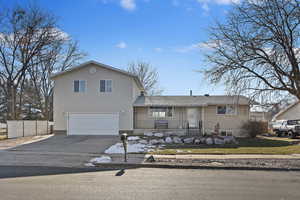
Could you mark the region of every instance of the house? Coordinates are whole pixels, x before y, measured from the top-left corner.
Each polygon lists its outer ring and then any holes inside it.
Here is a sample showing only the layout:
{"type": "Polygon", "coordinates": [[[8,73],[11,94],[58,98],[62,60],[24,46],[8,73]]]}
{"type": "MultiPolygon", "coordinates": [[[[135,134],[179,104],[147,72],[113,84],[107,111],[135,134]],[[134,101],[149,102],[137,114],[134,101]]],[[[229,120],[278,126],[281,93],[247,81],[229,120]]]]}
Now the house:
{"type": "Polygon", "coordinates": [[[267,112],[261,111],[250,111],[250,120],[253,121],[268,121],[267,112]]]}
{"type": "Polygon", "coordinates": [[[283,109],[275,115],[274,116],[272,120],[272,121],[281,120],[291,120],[300,119],[300,101],[296,101],[285,108],[283,109]]]}
{"type": "Polygon", "coordinates": [[[215,126],[219,123],[222,135],[237,135],[242,131],[240,130],[242,123],[249,120],[249,99],[242,96],[211,96],[207,95],[201,96],[145,96],[142,84],[136,76],[125,71],[93,61],[89,61],[78,66],[62,72],[53,75],[54,85],[54,130],[57,132],[66,132],[70,135],[117,135],[121,132],[138,133],[142,133],[159,129],[159,131],[174,131],[183,134],[193,132],[210,134],[214,130],[215,126]]]}

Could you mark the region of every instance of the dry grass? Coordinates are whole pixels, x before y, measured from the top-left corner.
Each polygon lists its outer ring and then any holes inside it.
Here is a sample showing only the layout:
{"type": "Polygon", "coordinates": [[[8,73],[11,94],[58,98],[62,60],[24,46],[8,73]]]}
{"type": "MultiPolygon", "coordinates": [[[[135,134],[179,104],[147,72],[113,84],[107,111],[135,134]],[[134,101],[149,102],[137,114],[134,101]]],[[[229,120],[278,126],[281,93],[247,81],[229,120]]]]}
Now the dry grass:
{"type": "Polygon", "coordinates": [[[0,135],[0,140],[8,139],[7,138],[7,136],[5,135],[0,135]]]}
{"type": "Polygon", "coordinates": [[[171,155],[178,154],[266,154],[281,155],[296,154],[300,154],[300,139],[277,138],[275,137],[259,137],[255,138],[241,138],[237,139],[240,144],[234,145],[233,144],[227,145],[221,145],[223,146],[217,145],[166,145],[165,149],[157,150],[154,154],[167,154],[171,155]]]}

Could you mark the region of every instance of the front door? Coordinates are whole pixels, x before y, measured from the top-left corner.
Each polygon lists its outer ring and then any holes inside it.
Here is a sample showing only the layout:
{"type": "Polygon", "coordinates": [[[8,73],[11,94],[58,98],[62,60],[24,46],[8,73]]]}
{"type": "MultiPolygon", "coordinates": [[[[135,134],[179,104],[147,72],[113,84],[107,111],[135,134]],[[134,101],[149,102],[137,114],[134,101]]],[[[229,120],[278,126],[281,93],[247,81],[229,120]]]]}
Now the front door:
{"type": "Polygon", "coordinates": [[[187,108],[187,120],[189,124],[189,127],[192,128],[196,128],[198,127],[199,115],[199,109],[197,108],[187,108]]]}

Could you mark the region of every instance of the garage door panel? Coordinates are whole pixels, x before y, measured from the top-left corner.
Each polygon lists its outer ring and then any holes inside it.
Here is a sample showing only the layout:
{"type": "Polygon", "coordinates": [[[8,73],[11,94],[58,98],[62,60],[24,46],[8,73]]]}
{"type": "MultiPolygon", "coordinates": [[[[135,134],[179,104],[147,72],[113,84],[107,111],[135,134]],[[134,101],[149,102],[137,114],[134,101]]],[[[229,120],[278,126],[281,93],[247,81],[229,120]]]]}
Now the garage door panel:
{"type": "Polygon", "coordinates": [[[119,115],[117,114],[71,114],[69,115],[68,134],[71,135],[118,135],[119,131],[119,115]]]}

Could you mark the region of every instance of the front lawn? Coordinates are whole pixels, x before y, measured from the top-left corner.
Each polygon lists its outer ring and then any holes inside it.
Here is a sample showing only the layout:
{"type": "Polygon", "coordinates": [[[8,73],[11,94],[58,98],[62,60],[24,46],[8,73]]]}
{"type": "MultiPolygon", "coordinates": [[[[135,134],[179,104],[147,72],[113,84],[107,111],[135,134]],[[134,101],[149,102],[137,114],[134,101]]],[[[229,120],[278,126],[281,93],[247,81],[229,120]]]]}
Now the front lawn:
{"type": "Polygon", "coordinates": [[[177,145],[168,145],[163,149],[158,150],[153,153],[155,154],[167,154],[171,155],[180,154],[279,154],[300,154],[300,144],[299,146],[300,140],[298,139],[293,139],[270,137],[259,137],[255,138],[238,138],[237,140],[239,144],[215,145],[189,145],[185,144],[177,145]]]}

